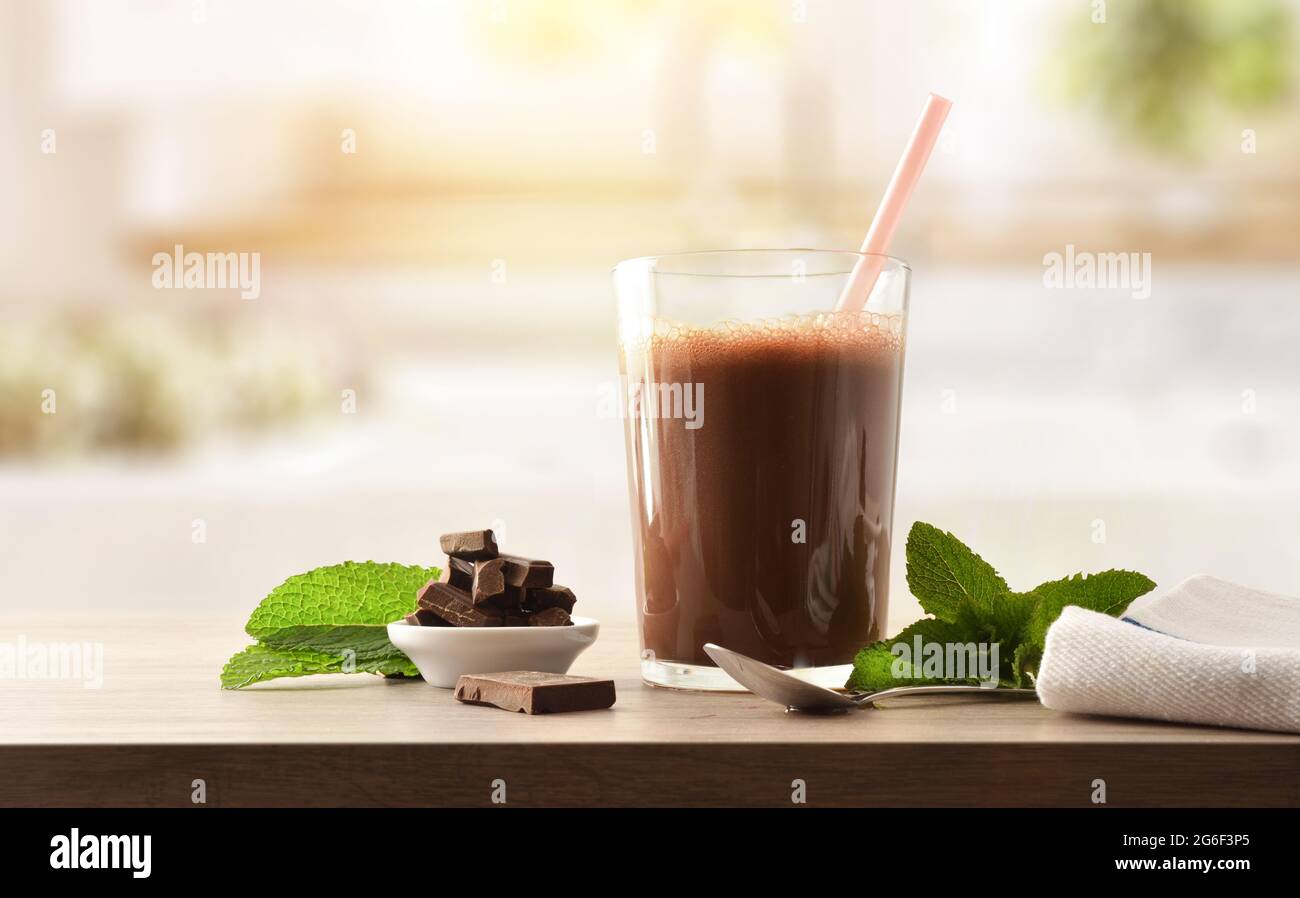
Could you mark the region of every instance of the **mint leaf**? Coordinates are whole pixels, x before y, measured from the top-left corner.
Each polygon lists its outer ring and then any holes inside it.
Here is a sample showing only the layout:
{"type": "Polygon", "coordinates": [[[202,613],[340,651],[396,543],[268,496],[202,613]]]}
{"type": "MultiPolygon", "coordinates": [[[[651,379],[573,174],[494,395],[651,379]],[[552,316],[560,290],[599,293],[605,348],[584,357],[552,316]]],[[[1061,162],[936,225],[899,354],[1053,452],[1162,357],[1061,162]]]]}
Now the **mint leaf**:
{"type": "Polygon", "coordinates": [[[1036,603],[1027,634],[1029,639],[1041,643],[1048,628],[1066,605],[1074,605],[1113,616],[1118,615],[1134,600],[1154,588],[1156,584],[1143,574],[1124,570],[1109,570],[1091,575],[1078,574],[1058,580],[1046,582],[1033,589],[1030,594],[1035,597],[1036,603]]]}
{"type": "Polygon", "coordinates": [[[1030,625],[1038,600],[1033,594],[1006,592],[999,598],[981,608],[972,601],[964,602],[958,612],[957,622],[986,642],[1000,642],[1014,645],[1021,642],[1030,625]]]}
{"type": "Polygon", "coordinates": [[[845,688],[857,691],[875,691],[903,685],[924,685],[951,682],[957,683],[978,682],[977,677],[948,680],[924,675],[924,657],[917,657],[915,651],[916,637],[920,637],[922,645],[977,642],[960,624],[924,617],[910,625],[894,637],[875,643],[860,650],[854,659],[853,670],[845,688]],[[907,647],[907,653],[895,654],[894,646],[901,644],[907,647]]]}
{"type": "Polygon", "coordinates": [[[1026,674],[1026,665],[1036,665],[1038,658],[1041,654],[1041,649],[1037,649],[1030,643],[1024,642],[1016,647],[1013,657],[1011,682],[1015,687],[1019,687],[1025,682],[1026,674]]]}
{"type": "MultiPolygon", "coordinates": [[[[359,660],[380,660],[391,657],[402,657],[402,653],[388,640],[386,626],[337,626],[287,627],[267,633],[261,640],[261,644],[290,650],[303,649],[337,655],[343,655],[350,651],[359,660]]],[[[414,607],[414,597],[411,603],[414,607]]]]}
{"type": "Polygon", "coordinates": [[[1007,584],[993,568],[953,535],[923,522],[916,522],[910,530],[906,544],[907,584],[925,611],[940,620],[952,622],[964,614],[969,620],[991,621],[998,603],[1009,591],[1007,584]]]}
{"type": "Polygon", "coordinates": [[[356,657],[350,665],[344,656],[301,649],[283,649],[256,643],[231,657],[221,672],[221,687],[227,689],[237,689],[258,682],[281,677],[293,677],[327,673],[364,672],[418,676],[418,671],[404,655],[383,659],[363,660],[356,657]]]}
{"type": "Polygon", "coordinates": [[[368,672],[417,676],[419,671],[388,639],[386,626],[414,608],[418,589],[439,575],[439,568],[395,564],[345,562],[293,576],[275,588],[255,609],[244,629],[259,642],[232,657],[221,674],[223,688],[239,688],[251,683],[281,677],[337,672],[368,672]]]}
{"type": "Polygon", "coordinates": [[[1124,570],[1109,570],[1091,575],[1076,574],[1059,580],[1042,583],[1028,594],[1035,602],[1015,659],[1018,680],[1025,672],[1036,672],[1045,646],[1046,632],[1067,605],[1074,605],[1116,617],[1134,600],[1154,588],[1156,584],[1143,574],[1124,570]]]}
{"type": "Polygon", "coordinates": [[[250,636],[261,639],[285,628],[294,627],[384,626],[410,612],[415,605],[416,590],[439,575],[439,569],[395,564],[345,562],[339,565],[318,568],[289,578],[271,592],[252,613],[245,629],[250,636]]]}

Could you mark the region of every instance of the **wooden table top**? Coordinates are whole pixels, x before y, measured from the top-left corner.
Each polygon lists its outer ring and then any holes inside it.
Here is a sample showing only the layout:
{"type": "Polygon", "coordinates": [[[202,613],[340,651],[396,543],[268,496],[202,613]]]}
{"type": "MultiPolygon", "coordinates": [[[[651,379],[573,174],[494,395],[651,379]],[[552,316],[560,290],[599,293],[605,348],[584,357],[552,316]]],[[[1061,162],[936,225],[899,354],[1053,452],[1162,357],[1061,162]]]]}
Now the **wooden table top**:
{"type": "Polygon", "coordinates": [[[571,672],[614,678],[619,698],[611,710],[534,717],[455,702],[449,690],[366,675],[286,679],[233,692],[218,688],[218,674],[228,655],[248,643],[238,621],[193,619],[61,623],[11,619],[0,623],[0,644],[89,642],[103,645],[103,686],[88,689],[79,680],[0,678],[0,805],[103,805],[189,804],[194,779],[204,779],[208,805],[470,805],[490,803],[499,779],[511,805],[789,805],[800,779],[809,805],[1089,805],[1098,779],[1106,779],[1107,803],[1127,805],[1300,805],[1300,736],[1066,715],[1026,702],[939,698],[901,700],[889,707],[829,717],[792,714],[751,695],[678,692],[640,683],[635,631],[609,626],[571,672]]]}

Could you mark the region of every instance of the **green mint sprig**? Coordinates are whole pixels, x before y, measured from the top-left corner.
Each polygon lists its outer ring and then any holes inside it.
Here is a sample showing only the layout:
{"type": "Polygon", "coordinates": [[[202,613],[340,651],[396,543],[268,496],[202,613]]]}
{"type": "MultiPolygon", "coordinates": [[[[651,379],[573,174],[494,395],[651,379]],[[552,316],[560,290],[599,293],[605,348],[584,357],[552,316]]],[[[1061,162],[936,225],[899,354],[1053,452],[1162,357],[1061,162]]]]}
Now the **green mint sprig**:
{"type": "Polygon", "coordinates": [[[906,548],[907,583],[929,617],[921,619],[891,638],[862,648],[854,659],[854,669],[846,685],[851,690],[874,691],[895,686],[977,682],[973,676],[959,679],[923,676],[920,660],[892,652],[893,647],[901,643],[911,648],[919,635],[923,644],[997,644],[999,659],[998,679],[1001,686],[1021,687],[1031,682],[1042,656],[1047,630],[1067,604],[1117,616],[1134,600],[1157,585],[1142,573],[1114,569],[1091,575],[1079,574],[1041,584],[1028,592],[1014,592],[996,570],[952,534],[918,521],[909,532],[906,548]]]}

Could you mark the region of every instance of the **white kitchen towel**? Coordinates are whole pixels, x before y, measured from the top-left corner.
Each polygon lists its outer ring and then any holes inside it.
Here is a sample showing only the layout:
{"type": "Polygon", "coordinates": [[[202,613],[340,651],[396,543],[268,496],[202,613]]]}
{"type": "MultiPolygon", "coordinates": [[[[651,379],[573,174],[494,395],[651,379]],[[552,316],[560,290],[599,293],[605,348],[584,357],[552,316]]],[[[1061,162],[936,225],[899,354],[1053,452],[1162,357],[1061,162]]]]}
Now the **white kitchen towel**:
{"type": "Polygon", "coordinates": [[[1067,607],[1049,630],[1036,684],[1040,700],[1046,707],[1066,711],[1300,733],[1300,600],[1254,590],[1208,577],[1194,577],[1159,595],[1137,600],[1121,620],[1073,606],[1067,607]]]}
{"type": "Polygon", "coordinates": [[[1193,576],[1164,593],[1152,593],[1137,599],[1122,616],[1155,631],[1199,643],[1254,648],[1266,647],[1300,649],[1300,599],[1256,590],[1209,576],[1193,576]]]}

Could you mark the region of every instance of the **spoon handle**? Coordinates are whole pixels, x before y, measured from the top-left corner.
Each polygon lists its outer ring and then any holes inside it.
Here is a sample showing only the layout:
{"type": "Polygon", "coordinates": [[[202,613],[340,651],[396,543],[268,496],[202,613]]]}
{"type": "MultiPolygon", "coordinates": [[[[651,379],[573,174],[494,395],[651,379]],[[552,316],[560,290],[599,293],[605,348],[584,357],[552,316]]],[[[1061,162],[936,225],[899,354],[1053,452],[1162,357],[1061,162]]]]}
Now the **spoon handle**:
{"type": "Polygon", "coordinates": [[[964,685],[922,685],[924,686],[896,687],[876,692],[846,696],[860,706],[874,704],[877,700],[907,695],[947,693],[978,693],[993,696],[1001,696],[1014,695],[1024,697],[1036,695],[1036,690],[1025,688],[999,688],[964,685]]]}

